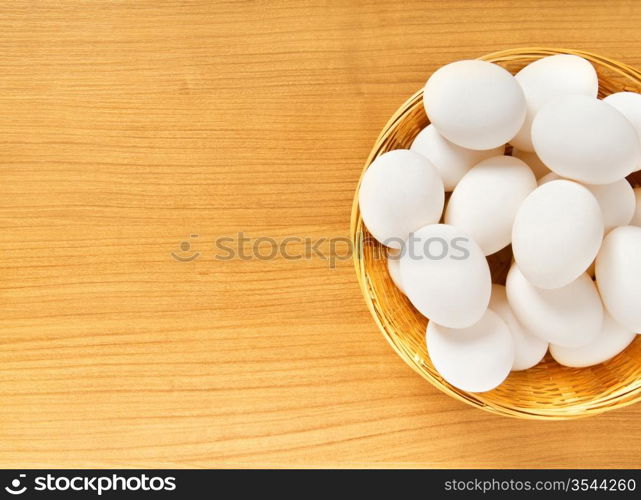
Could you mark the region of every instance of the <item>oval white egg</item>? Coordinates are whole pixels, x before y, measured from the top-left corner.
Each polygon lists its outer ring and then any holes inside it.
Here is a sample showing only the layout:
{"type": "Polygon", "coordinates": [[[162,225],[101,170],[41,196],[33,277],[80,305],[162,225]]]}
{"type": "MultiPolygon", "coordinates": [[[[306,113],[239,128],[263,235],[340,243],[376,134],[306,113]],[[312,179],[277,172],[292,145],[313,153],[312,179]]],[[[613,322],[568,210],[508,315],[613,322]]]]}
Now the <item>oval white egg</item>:
{"type": "Polygon", "coordinates": [[[493,284],[489,308],[499,315],[508,326],[514,342],[514,361],[511,369],[514,371],[525,370],[534,366],[540,362],[546,354],[548,347],[548,342],[528,332],[515,316],[508,302],[505,287],[497,284],[493,284]]]}
{"type": "Polygon", "coordinates": [[[452,328],[465,328],[479,321],[488,306],[491,292],[491,278],[488,264],[481,250],[471,237],[456,227],[443,224],[435,224],[424,227],[413,233],[403,249],[400,263],[401,279],[406,295],[412,303],[423,315],[440,324],[452,328]]]}
{"type": "Polygon", "coordinates": [[[585,185],[595,197],[601,208],[604,220],[605,231],[606,233],[619,226],[627,225],[631,220],[635,211],[635,197],[633,189],[629,182],[625,178],[610,184],[596,185],[585,185]]]}
{"type": "Polygon", "coordinates": [[[481,248],[485,255],[493,254],[510,244],[512,235],[512,227],[516,213],[523,201],[537,186],[535,176],[527,165],[519,159],[508,156],[496,156],[482,161],[472,168],[461,180],[452,193],[445,214],[445,223],[456,226],[471,236],[481,248]]]}
{"type": "Polygon", "coordinates": [[[433,125],[429,125],[415,137],[410,149],[428,158],[436,168],[443,181],[446,191],[452,191],[459,181],[469,170],[474,165],[487,158],[503,154],[505,146],[487,150],[472,150],[461,147],[451,142],[440,134],[433,125]]]}
{"type": "MultiPolygon", "coordinates": [[[[599,204],[602,212],[604,223],[604,231],[607,233],[616,227],[626,225],[630,222],[634,214],[636,205],[635,194],[633,189],[627,179],[620,179],[620,180],[610,184],[595,185],[583,184],[594,196],[599,204]]],[[[561,177],[552,172],[539,179],[538,184],[542,185],[553,180],[561,179],[561,177]]]]}
{"type": "Polygon", "coordinates": [[[615,320],[634,332],[641,332],[641,227],[635,226],[624,226],[615,229],[608,234],[604,240],[596,260],[596,279],[605,307],[615,320]]]}
{"type": "Polygon", "coordinates": [[[548,342],[567,347],[577,347],[588,344],[594,340],[601,330],[603,322],[603,307],[595,284],[587,274],[583,274],[576,280],[564,287],[550,290],[541,289],[532,285],[521,272],[517,265],[513,265],[508,274],[506,282],[506,292],[510,306],[516,318],[531,333],[548,342]]]}
{"type": "Polygon", "coordinates": [[[478,60],[464,60],[445,65],[432,74],[424,88],[423,101],[427,115],[440,134],[459,146],[471,149],[483,150],[496,148],[506,143],[517,133],[524,121],[526,112],[525,99],[521,88],[510,72],[495,64],[478,60]]]}
{"type": "Polygon", "coordinates": [[[610,95],[604,98],[603,101],[614,107],[628,119],[634,127],[641,142],[641,94],[630,92],[619,92],[610,95]]]}
{"type": "Polygon", "coordinates": [[[521,150],[533,152],[534,148],[531,138],[531,128],[534,117],[544,104],[553,98],[569,94],[578,94],[596,98],[598,91],[598,79],[596,71],[590,62],[576,55],[564,54],[559,54],[538,59],[526,66],[516,74],[515,78],[523,89],[527,105],[527,112],[524,124],[510,143],[521,150]]]}
{"type": "Polygon", "coordinates": [[[589,184],[606,184],[618,181],[637,169],[641,161],[641,147],[636,131],[630,122],[616,109],[603,101],[582,95],[566,95],[547,102],[535,116],[532,126],[532,140],[537,154],[548,167],[560,176],[589,184]]]}
{"type": "Polygon", "coordinates": [[[359,190],[359,204],[364,224],[373,236],[384,245],[394,248],[400,248],[404,240],[408,238],[409,233],[425,225],[435,223],[440,220],[444,204],[444,190],[443,183],[436,169],[429,160],[415,152],[407,150],[394,150],[379,156],[369,167],[363,176],[359,190]]]}
{"type": "Polygon", "coordinates": [[[405,293],[402,283],[400,272],[400,252],[388,252],[387,260],[388,270],[390,276],[393,282],[399,290],[403,293],[405,293]]]}
{"type": "Polygon", "coordinates": [[[599,204],[589,190],[577,183],[565,180],[556,180],[540,186],[527,197],[516,214],[512,235],[512,246],[515,260],[521,271],[532,284],[538,287],[548,289],[563,287],[576,279],[584,273],[597,254],[603,237],[603,218],[599,204]]]}
{"type": "Polygon", "coordinates": [[[540,159],[534,152],[523,151],[513,147],[512,156],[520,159],[526,163],[530,168],[533,172],[536,178],[539,179],[551,172],[550,170],[540,159]]]}
{"type": "Polygon", "coordinates": [[[497,314],[488,309],[480,320],[472,326],[461,329],[451,329],[430,321],[427,326],[426,339],[428,353],[435,368],[444,379],[452,385],[462,390],[472,392],[483,392],[491,390],[501,384],[509,374],[514,358],[514,349],[512,337],[506,324],[497,314]]]}
{"type": "Polygon", "coordinates": [[[610,315],[606,313],[604,319],[602,330],[594,340],[588,344],[580,347],[571,348],[554,345],[550,345],[550,351],[553,358],[559,363],[565,366],[578,368],[592,366],[606,361],[612,358],[624,350],[636,337],[635,333],[616,322],[610,315]]]}
{"type": "Polygon", "coordinates": [[[635,211],[632,218],[630,222],[630,225],[641,226],[641,187],[636,187],[638,188],[634,188],[635,200],[635,211]]]}

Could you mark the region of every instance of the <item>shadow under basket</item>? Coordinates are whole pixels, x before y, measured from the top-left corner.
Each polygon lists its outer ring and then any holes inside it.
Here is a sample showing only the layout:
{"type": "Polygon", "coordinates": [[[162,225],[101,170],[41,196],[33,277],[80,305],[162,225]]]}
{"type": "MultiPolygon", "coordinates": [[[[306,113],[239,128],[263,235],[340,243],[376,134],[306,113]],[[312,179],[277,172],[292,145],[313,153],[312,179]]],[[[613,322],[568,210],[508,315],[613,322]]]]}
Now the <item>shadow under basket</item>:
{"type": "MultiPolygon", "coordinates": [[[[363,224],[359,209],[357,188],[352,211],[351,232],[357,277],[367,304],[382,333],[401,358],[414,370],[443,392],[475,407],[500,415],[529,419],[556,420],[584,417],[623,407],[641,400],[641,335],[623,352],[607,362],[591,367],[578,369],[561,366],[548,355],[540,364],[526,371],[512,372],[504,383],[494,390],[483,393],[469,393],[455,388],[442,378],[431,363],[425,344],[425,333],[428,320],[420,314],[394,285],[387,271],[386,249],[371,236],[363,224]]],[[[641,72],[624,64],[587,52],[559,49],[523,48],[496,52],[479,58],[501,65],[513,74],[534,60],[554,54],[574,54],[589,60],[596,68],[599,78],[599,97],[622,91],[641,92],[641,72]]],[[[394,114],[380,134],[363,169],[363,174],[373,160],[387,151],[409,147],[417,134],[429,123],[422,104],[422,89],[405,102],[394,114]]],[[[503,284],[512,259],[511,247],[488,257],[494,283],[503,284]]],[[[635,187],[641,185],[641,171],[628,178],[635,187]]]]}

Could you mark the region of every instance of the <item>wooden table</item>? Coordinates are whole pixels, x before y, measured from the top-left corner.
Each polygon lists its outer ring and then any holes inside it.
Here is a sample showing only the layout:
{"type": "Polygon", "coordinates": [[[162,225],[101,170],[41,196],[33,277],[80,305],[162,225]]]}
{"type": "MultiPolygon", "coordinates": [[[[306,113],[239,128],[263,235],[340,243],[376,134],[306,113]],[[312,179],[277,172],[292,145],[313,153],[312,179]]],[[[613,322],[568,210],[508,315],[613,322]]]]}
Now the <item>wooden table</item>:
{"type": "MultiPolygon", "coordinates": [[[[0,466],[157,467],[280,466],[637,467],[641,458],[641,405],[582,421],[546,423],[501,419],[448,398],[413,373],[394,353],[377,330],[362,300],[344,241],[337,240],[335,268],[318,256],[294,260],[285,257],[217,260],[227,254],[214,246],[215,239],[245,234],[247,254],[258,238],[345,238],[354,191],[367,152],[387,118],[441,64],[504,48],[533,45],[587,49],[641,66],[641,4],[637,2],[459,2],[359,2],[65,1],[3,3],[0,13],[0,466]],[[192,262],[178,262],[170,253],[184,259],[200,253],[192,262]]],[[[304,253],[304,241],[288,245],[289,254],[304,253]]],[[[265,239],[256,248],[268,257],[271,244],[265,239]]]]}

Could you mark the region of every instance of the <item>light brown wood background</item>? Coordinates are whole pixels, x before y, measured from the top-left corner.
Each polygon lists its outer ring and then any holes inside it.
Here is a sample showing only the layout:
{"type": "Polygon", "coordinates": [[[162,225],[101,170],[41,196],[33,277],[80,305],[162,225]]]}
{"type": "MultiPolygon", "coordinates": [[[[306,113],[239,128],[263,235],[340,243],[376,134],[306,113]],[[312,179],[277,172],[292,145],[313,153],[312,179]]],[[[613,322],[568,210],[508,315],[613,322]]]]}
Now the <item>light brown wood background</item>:
{"type": "Polygon", "coordinates": [[[215,261],[213,239],[243,231],[250,237],[296,235],[313,238],[347,236],[353,192],[368,150],[391,113],[441,64],[504,48],[536,45],[588,49],[641,67],[641,4],[637,2],[527,2],[225,1],[58,1],[3,1],[0,21],[0,466],[199,467],[230,466],[432,466],[467,467],[551,466],[636,467],[641,464],[641,405],[579,422],[543,423],[503,419],[471,408],[438,392],[406,367],[379,334],[361,298],[351,261],[340,261],[334,270],[324,260],[215,261]],[[192,233],[192,250],[202,254],[191,263],[178,263],[169,256],[192,233]]]}

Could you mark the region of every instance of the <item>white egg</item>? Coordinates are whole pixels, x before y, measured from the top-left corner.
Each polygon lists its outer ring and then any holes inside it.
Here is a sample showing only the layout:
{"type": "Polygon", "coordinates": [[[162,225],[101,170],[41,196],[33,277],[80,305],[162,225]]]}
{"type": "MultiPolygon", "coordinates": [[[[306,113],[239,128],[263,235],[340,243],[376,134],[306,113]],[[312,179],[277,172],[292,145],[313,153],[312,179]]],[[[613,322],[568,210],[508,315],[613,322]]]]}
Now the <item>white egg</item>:
{"type": "Polygon", "coordinates": [[[595,284],[587,274],[583,274],[576,280],[561,288],[547,290],[538,288],[531,284],[520,271],[517,265],[513,265],[508,274],[506,282],[506,291],[509,303],[517,319],[531,333],[548,342],[567,347],[578,347],[592,342],[601,331],[603,320],[603,307],[595,284]]]}
{"type": "Polygon", "coordinates": [[[404,240],[408,238],[409,233],[425,225],[435,223],[440,220],[444,204],[444,190],[443,183],[436,169],[429,160],[415,152],[407,150],[396,150],[385,153],[374,160],[364,174],[359,190],[359,204],[364,223],[372,235],[381,243],[392,248],[400,248],[404,240]]]}
{"type": "Polygon", "coordinates": [[[433,125],[429,125],[415,137],[410,149],[428,158],[437,169],[444,183],[445,191],[452,191],[461,179],[469,170],[472,166],[485,159],[493,156],[502,155],[504,151],[504,146],[487,150],[472,150],[461,147],[451,142],[441,135],[433,125]]]}
{"type": "MultiPolygon", "coordinates": [[[[597,185],[583,184],[594,196],[599,204],[603,216],[605,233],[607,233],[616,227],[626,225],[630,222],[634,214],[636,203],[634,191],[629,182],[625,179],[621,179],[613,183],[597,185]]],[[[561,179],[561,177],[552,172],[539,179],[538,184],[542,185],[553,180],[561,179]]]]}
{"type": "Polygon", "coordinates": [[[534,152],[523,151],[513,147],[512,156],[520,159],[526,163],[530,167],[534,174],[537,179],[539,179],[547,174],[551,172],[550,170],[540,159],[534,152]]]}
{"type": "Polygon", "coordinates": [[[634,332],[641,332],[641,227],[635,226],[624,226],[615,229],[608,234],[604,240],[596,260],[596,279],[603,302],[606,308],[616,321],[634,332]]]}
{"type": "Polygon", "coordinates": [[[638,188],[634,188],[635,200],[635,212],[630,222],[630,225],[641,226],[641,187],[636,187],[638,188]]]}
{"type": "Polygon", "coordinates": [[[432,74],[425,85],[423,99],[426,112],[429,118],[441,135],[459,146],[471,149],[484,150],[496,148],[506,143],[518,132],[525,118],[526,108],[523,91],[513,76],[506,70],[495,64],[478,60],[464,60],[445,65],[432,74]]]}
{"type": "Polygon", "coordinates": [[[516,214],[512,235],[512,246],[515,260],[521,271],[533,285],[545,289],[560,288],[572,282],[584,273],[597,254],[603,237],[603,217],[598,202],[589,190],[577,183],[566,180],[555,180],[538,187],[524,201],[516,214]]]}
{"type": "Polygon", "coordinates": [[[430,321],[427,326],[426,339],[428,353],[435,368],[444,379],[452,385],[462,390],[472,392],[483,392],[491,390],[501,384],[509,374],[514,358],[514,347],[512,337],[506,324],[497,314],[488,309],[477,323],[469,327],[460,329],[451,329],[430,321]]]}
{"type": "Polygon", "coordinates": [[[501,317],[508,327],[512,335],[515,349],[513,365],[511,369],[514,371],[524,370],[533,367],[541,361],[547,352],[548,346],[548,342],[528,332],[515,316],[508,302],[505,287],[497,284],[493,284],[489,308],[501,317]]]}
{"type": "Polygon", "coordinates": [[[547,102],[535,116],[532,126],[532,140],[537,154],[548,167],[560,176],[589,184],[608,184],[620,180],[637,169],[641,161],[641,147],[636,131],[630,122],[616,109],[603,101],[582,95],[566,95],[547,102]]]}
{"type": "Polygon", "coordinates": [[[396,286],[401,292],[405,293],[402,283],[401,279],[400,270],[400,252],[396,253],[389,252],[387,258],[388,271],[393,282],[396,286]]]}
{"type": "Polygon", "coordinates": [[[472,168],[461,180],[452,193],[445,215],[445,223],[456,226],[471,236],[481,248],[485,255],[493,254],[510,244],[512,235],[512,227],[516,213],[523,201],[537,186],[535,176],[527,165],[519,159],[508,156],[496,156],[482,161],[472,168]]]}
{"type": "Polygon", "coordinates": [[[603,326],[601,331],[595,339],[589,344],[579,347],[571,348],[554,345],[550,345],[550,351],[553,358],[559,363],[565,366],[581,368],[595,365],[606,361],[612,358],[624,350],[636,337],[635,333],[616,322],[607,312],[604,316],[603,326]]]}
{"type": "Polygon", "coordinates": [[[531,128],[533,119],[542,106],[553,98],[569,94],[579,94],[596,98],[598,91],[598,78],[595,70],[591,63],[578,56],[566,54],[559,54],[536,60],[525,67],[516,74],[515,78],[521,86],[525,95],[527,106],[527,112],[524,124],[510,143],[521,150],[533,152],[534,148],[531,138],[531,128]]]}
{"type": "Polygon", "coordinates": [[[631,123],[634,127],[641,142],[641,94],[630,92],[618,92],[605,97],[603,101],[614,107],[624,115],[631,123]]]}
{"type": "Polygon", "coordinates": [[[635,210],[635,198],[633,188],[625,178],[610,184],[598,185],[585,185],[595,197],[601,208],[604,219],[605,232],[607,233],[616,227],[627,225],[633,217],[635,210]]]}
{"type": "Polygon", "coordinates": [[[442,224],[435,224],[421,228],[410,236],[402,252],[400,265],[402,282],[406,295],[412,303],[423,315],[440,324],[452,328],[465,328],[479,321],[488,306],[491,292],[491,279],[489,266],[481,250],[468,234],[453,226],[442,224]]]}

